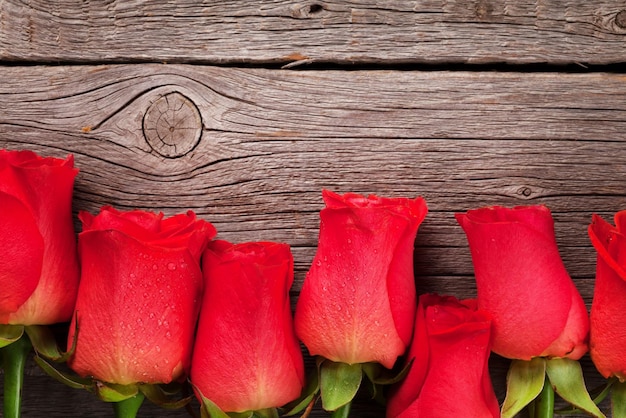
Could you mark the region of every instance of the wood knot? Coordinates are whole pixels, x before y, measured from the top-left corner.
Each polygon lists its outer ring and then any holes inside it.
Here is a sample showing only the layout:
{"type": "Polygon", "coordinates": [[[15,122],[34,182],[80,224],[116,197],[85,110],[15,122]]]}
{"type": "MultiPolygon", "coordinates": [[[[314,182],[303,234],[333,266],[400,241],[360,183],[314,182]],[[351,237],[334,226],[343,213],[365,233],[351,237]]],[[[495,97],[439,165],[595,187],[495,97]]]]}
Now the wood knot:
{"type": "Polygon", "coordinates": [[[143,132],[146,140],[152,149],[160,155],[167,158],[175,158],[184,156],[193,149],[199,143],[202,132],[202,120],[199,110],[191,100],[176,91],[160,97],[150,105],[143,118],[143,132]]]}
{"type": "Polygon", "coordinates": [[[531,188],[526,186],[522,186],[517,190],[517,194],[522,196],[526,198],[530,198],[533,193],[531,188]]]}
{"type": "Polygon", "coordinates": [[[626,10],[622,10],[616,14],[615,19],[615,25],[622,29],[626,29],[626,10]]]}
{"type": "Polygon", "coordinates": [[[490,20],[493,14],[494,10],[492,3],[488,0],[479,0],[475,5],[475,12],[478,19],[482,21],[490,20]]]}

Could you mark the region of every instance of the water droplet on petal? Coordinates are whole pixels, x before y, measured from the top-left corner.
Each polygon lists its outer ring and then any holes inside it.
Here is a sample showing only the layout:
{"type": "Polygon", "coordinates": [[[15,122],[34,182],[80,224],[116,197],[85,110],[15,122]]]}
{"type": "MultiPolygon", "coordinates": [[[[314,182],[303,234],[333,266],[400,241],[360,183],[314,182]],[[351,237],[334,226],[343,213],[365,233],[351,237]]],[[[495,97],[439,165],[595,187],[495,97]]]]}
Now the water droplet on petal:
{"type": "Polygon", "coordinates": [[[167,264],[167,266],[168,270],[172,271],[176,270],[177,267],[175,263],[171,262],[167,264]]]}

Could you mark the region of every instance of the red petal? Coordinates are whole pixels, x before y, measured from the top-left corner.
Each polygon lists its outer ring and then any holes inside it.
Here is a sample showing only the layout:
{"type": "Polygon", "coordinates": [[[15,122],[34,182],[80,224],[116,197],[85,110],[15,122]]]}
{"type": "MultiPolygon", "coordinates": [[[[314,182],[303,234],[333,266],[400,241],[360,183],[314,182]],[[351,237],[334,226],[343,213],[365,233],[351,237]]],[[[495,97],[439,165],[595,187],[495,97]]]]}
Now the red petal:
{"type": "MultiPolygon", "coordinates": [[[[167,251],[145,245],[119,231],[91,231],[80,234],[79,244],[82,257],[82,277],[76,305],[79,330],[75,355],[69,364],[80,375],[92,375],[99,379],[113,383],[126,384],[139,382],[156,383],[167,383],[180,377],[189,366],[193,333],[197,316],[202,282],[200,268],[188,251],[180,250],[167,251]]],[[[73,335],[67,340],[71,343],[73,335]]]]}
{"type": "Polygon", "coordinates": [[[0,323],[6,323],[9,314],[16,311],[31,295],[39,283],[43,261],[44,243],[32,213],[18,199],[5,193],[0,192],[0,247],[0,290],[0,323]]]}
{"type": "MultiPolygon", "coordinates": [[[[494,351],[502,356],[527,360],[543,353],[564,331],[572,307],[579,309],[580,303],[573,305],[571,301],[581,297],[573,285],[560,257],[554,236],[554,227],[550,213],[544,206],[508,209],[498,207],[481,209],[455,215],[466,233],[473,259],[477,285],[479,307],[493,315],[494,331],[494,351]]],[[[578,322],[574,325],[582,329],[587,324],[578,322]]],[[[580,330],[567,331],[578,335],[580,330]]],[[[576,319],[580,316],[577,312],[572,314],[576,319]]],[[[584,339],[578,342],[584,345],[584,339]]]]}
{"type": "Polygon", "coordinates": [[[203,269],[206,280],[206,288],[194,351],[191,379],[205,397],[210,399],[227,412],[237,412],[282,406],[299,395],[304,383],[304,366],[299,344],[295,337],[289,299],[289,289],[293,280],[293,260],[287,244],[267,243],[249,243],[233,246],[221,241],[211,243],[204,255],[203,269]]]}

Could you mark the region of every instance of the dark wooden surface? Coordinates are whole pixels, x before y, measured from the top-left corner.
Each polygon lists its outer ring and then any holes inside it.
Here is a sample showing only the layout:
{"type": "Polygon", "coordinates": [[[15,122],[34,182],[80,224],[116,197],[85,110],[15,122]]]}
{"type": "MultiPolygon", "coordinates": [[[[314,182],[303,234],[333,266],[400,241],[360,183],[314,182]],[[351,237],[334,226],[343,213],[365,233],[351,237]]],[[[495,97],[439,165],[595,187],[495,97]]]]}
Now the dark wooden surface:
{"type": "MultiPolygon", "coordinates": [[[[487,205],[546,204],[553,210],[562,258],[589,307],[592,299],[595,255],[585,231],[593,212],[608,218],[626,206],[626,76],[618,65],[625,62],[626,2],[538,1],[393,1],[345,1],[194,2],[29,2],[3,1],[0,7],[0,148],[31,150],[60,157],[73,153],[79,168],[73,209],[95,211],[106,203],[122,209],[143,208],[172,214],[191,209],[217,226],[219,238],[235,241],[274,240],[290,243],[295,259],[294,304],[315,250],[322,188],[390,196],[424,196],[430,211],[417,236],[415,258],[417,291],[475,297],[471,259],[464,235],[452,214],[487,205]],[[177,127],[171,132],[157,123],[161,115],[177,127]]],[[[90,395],[55,383],[32,364],[27,370],[24,417],[111,416],[111,408],[90,395]]],[[[507,360],[493,356],[491,364],[496,391],[502,400],[507,360]]],[[[354,408],[354,417],[383,417],[382,410],[361,399],[354,408]]],[[[163,411],[146,404],[141,417],[187,416],[184,411],[163,411]]],[[[587,356],[582,360],[590,388],[602,382],[587,356]]],[[[312,417],[327,416],[318,408],[312,417]]]]}

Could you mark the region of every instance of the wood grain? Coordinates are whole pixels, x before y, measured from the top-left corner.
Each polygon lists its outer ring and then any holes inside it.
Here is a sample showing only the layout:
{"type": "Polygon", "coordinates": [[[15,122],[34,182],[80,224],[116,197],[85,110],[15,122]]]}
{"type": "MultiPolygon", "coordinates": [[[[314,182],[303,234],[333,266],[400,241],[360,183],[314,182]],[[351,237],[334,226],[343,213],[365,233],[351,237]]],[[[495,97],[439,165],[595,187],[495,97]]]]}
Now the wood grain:
{"type": "Polygon", "coordinates": [[[213,64],[309,64],[313,62],[352,64],[403,64],[495,63],[604,64],[625,62],[626,53],[623,47],[626,30],[626,1],[600,0],[591,2],[551,0],[473,0],[467,1],[445,0],[396,1],[378,0],[341,1],[335,0],[267,0],[259,2],[235,1],[198,2],[193,0],[170,2],[131,0],[94,1],[64,0],[52,2],[7,0],[0,3],[0,60],[8,61],[61,63],[144,62],[179,62],[213,64]]]}
{"type": "MultiPolygon", "coordinates": [[[[487,205],[547,204],[553,212],[557,237],[565,263],[588,305],[591,301],[596,257],[585,231],[593,212],[610,219],[613,213],[626,207],[626,166],[622,164],[626,142],[626,80],[623,75],[603,73],[578,74],[489,72],[351,71],[288,71],[183,65],[139,64],[131,65],[0,67],[0,148],[27,149],[60,157],[72,152],[81,171],[76,182],[75,210],[95,211],[107,203],[122,209],[141,208],[173,214],[189,209],[215,224],[221,238],[233,241],[274,240],[291,244],[296,262],[294,303],[316,247],[321,188],[393,196],[425,196],[430,211],[418,234],[415,253],[416,281],[419,292],[436,292],[471,298],[475,293],[472,265],[464,234],[454,219],[453,213],[487,205]],[[201,130],[199,143],[182,153],[160,153],[146,141],[146,114],[166,97],[174,97],[198,111],[201,130]]],[[[79,394],[50,382],[32,366],[26,383],[37,389],[26,391],[52,405],[43,406],[31,397],[28,416],[68,416],[73,401],[85,405],[91,416],[108,416],[109,405],[98,405],[90,394],[79,394]]],[[[492,371],[498,393],[502,399],[507,361],[494,356],[492,371]]],[[[383,412],[360,401],[355,417],[381,417],[383,412]]],[[[585,371],[590,387],[602,381],[586,357],[585,371]]],[[[146,416],[185,416],[158,412],[146,408],[146,416]]],[[[327,416],[318,409],[312,417],[327,416]]],[[[185,130],[196,126],[188,121],[185,130]]]]}

